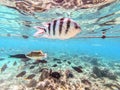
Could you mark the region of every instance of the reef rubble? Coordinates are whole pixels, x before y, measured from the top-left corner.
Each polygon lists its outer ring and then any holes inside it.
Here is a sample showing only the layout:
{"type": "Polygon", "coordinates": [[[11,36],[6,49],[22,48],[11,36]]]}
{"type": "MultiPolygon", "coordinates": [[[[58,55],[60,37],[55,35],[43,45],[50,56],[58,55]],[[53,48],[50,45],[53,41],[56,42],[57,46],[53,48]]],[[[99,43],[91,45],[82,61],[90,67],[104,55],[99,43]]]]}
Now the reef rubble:
{"type": "Polygon", "coordinates": [[[120,79],[119,75],[116,74],[116,71],[109,69],[112,67],[107,67],[106,65],[107,63],[104,65],[101,59],[99,59],[96,57],[77,56],[73,56],[69,55],[71,56],[65,56],[61,58],[60,57],[62,56],[56,57],[50,56],[46,59],[47,63],[39,63],[33,64],[35,60],[29,60],[26,65],[22,60],[21,62],[21,58],[5,58],[5,60],[7,65],[7,69],[0,74],[0,88],[2,88],[4,90],[119,90],[120,88],[120,79]],[[97,62],[101,63],[98,66],[90,62],[96,60],[95,63],[97,62]],[[56,64],[58,65],[55,67],[52,66],[56,64]],[[6,60],[10,60],[9,63],[6,60]],[[62,63],[57,63],[58,61],[62,63]],[[18,63],[14,65],[15,62],[18,63]],[[69,60],[70,64],[68,62],[69,60]]]}

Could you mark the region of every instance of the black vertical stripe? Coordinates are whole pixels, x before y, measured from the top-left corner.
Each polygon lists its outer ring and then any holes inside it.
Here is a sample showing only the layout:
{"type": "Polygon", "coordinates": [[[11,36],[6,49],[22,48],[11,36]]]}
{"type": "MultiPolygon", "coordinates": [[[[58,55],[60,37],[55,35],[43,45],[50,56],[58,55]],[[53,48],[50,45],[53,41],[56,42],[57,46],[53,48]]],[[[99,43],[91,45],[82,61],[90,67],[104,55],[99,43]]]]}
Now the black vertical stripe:
{"type": "Polygon", "coordinates": [[[74,23],[75,29],[77,29],[81,27],[76,23],[74,23]]]}
{"type": "Polygon", "coordinates": [[[51,24],[49,22],[48,27],[48,32],[50,36],[50,30],[51,24]]]}
{"type": "Polygon", "coordinates": [[[44,31],[47,32],[45,28],[44,27],[44,31]]]}
{"type": "Polygon", "coordinates": [[[54,20],[53,25],[53,35],[55,35],[55,29],[57,20],[54,20]]]}
{"type": "Polygon", "coordinates": [[[61,18],[60,20],[59,31],[59,35],[61,35],[62,31],[63,22],[64,18],[61,18]]]}
{"type": "Polygon", "coordinates": [[[69,19],[67,22],[67,27],[65,33],[66,35],[68,33],[70,26],[71,21],[69,19]]]}

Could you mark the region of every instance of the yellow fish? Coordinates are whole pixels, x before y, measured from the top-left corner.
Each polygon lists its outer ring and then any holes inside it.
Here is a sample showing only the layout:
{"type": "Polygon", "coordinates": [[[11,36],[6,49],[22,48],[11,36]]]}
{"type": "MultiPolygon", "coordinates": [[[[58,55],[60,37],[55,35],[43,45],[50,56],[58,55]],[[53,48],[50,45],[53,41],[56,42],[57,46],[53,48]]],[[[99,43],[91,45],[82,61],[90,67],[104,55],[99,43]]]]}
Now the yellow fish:
{"type": "Polygon", "coordinates": [[[26,57],[31,58],[29,59],[39,60],[43,59],[47,57],[47,54],[42,52],[41,50],[39,51],[33,51],[27,54],[26,53],[26,57]]]}

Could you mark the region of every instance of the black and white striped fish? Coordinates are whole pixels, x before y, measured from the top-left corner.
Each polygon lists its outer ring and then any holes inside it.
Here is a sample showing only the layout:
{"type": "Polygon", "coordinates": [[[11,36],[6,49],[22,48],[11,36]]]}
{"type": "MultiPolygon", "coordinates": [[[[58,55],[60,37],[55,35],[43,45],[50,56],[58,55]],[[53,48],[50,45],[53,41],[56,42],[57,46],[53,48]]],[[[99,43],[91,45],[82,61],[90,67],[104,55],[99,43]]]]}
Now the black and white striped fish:
{"type": "Polygon", "coordinates": [[[54,21],[44,24],[44,27],[37,26],[33,27],[38,30],[34,35],[36,37],[41,37],[53,39],[62,39],[62,40],[71,38],[75,36],[79,33],[81,32],[81,28],[80,27],[76,22],[71,19],[67,18],[59,18],[61,19],[52,20],[54,21]]]}

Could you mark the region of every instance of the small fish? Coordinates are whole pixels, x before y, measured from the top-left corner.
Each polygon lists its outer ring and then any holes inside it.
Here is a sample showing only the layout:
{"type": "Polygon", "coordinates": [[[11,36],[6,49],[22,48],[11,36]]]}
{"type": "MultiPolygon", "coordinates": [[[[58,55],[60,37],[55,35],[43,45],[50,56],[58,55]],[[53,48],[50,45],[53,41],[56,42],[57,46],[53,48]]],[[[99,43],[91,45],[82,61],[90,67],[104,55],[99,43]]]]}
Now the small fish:
{"type": "Polygon", "coordinates": [[[54,58],[53,61],[60,61],[60,59],[56,58],[54,58]]]}
{"type": "Polygon", "coordinates": [[[30,69],[32,69],[36,66],[30,66],[30,69]]]}
{"type": "Polygon", "coordinates": [[[59,61],[56,63],[60,64],[63,62],[59,61]]]}
{"type": "Polygon", "coordinates": [[[65,62],[68,60],[65,60],[67,59],[63,60],[65,62]]]}
{"type": "Polygon", "coordinates": [[[40,60],[40,63],[47,63],[47,61],[45,60],[40,60]]]}
{"type": "Polygon", "coordinates": [[[8,67],[7,64],[4,64],[1,69],[1,72],[5,71],[8,67]]]}
{"type": "Polygon", "coordinates": [[[69,61],[66,63],[71,64],[71,62],[69,61]]]}
{"type": "Polygon", "coordinates": [[[25,79],[33,79],[35,76],[35,74],[32,74],[30,75],[25,79]]]}
{"type": "Polygon", "coordinates": [[[81,68],[78,66],[79,67],[74,66],[76,67],[72,67],[73,69],[79,73],[82,73],[83,72],[81,68]]]}
{"type": "Polygon", "coordinates": [[[17,58],[26,58],[25,54],[17,54],[13,55],[10,55],[10,57],[17,58]]]}
{"type": "Polygon", "coordinates": [[[17,77],[23,77],[26,73],[26,71],[23,71],[16,76],[17,77]]]}
{"type": "Polygon", "coordinates": [[[89,80],[85,79],[84,79],[80,81],[86,85],[91,85],[91,82],[89,80]]]}
{"type": "Polygon", "coordinates": [[[30,37],[26,35],[22,35],[22,36],[24,39],[28,39],[30,37]]]}
{"type": "Polygon", "coordinates": [[[26,53],[26,57],[30,58],[31,59],[38,60],[43,59],[47,57],[47,54],[42,52],[41,50],[37,51],[33,51],[27,54],[26,53]]]}
{"type": "Polygon", "coordinates": [[[37,61],[33,62],[33,64],[37,64],[42,63],[43,64],[48,62],[45,60],[35,60],[37,61]]]}
{"type": "Polygon", "coordinates": [[[36,60],[36,61],[31,64],[39,64],[40,62],[40,60],[36,60]]]}
{"type": "Polygon", "coordinates": [[[17,64],[16,60],[13,64],[13,66],[17,65],[17,64]]]}
{"type": "Polygon", "coordinates": [[[51,67],[57,67],[57,64],[55,64],[51,67]]]}
{"type": "Polygon", "coordinates": [[[81,28],[80,27],[76,22],[69,18],[59,18],[61,19],[57,19],[51,22],[44,24],[43,23],[44,27],[37,26],[33,27],[38,30],[37,31],[34,35],[36,37],[40,37],[52,39],[61,39],[62,40],[71,38],[75,36],[79,33],[81,32],[81,28]]]}
{"type": "Polygon", "coordinates": [[[28,58],[21,58],[21,61],[26,62],[32,59],[28,58]]]}
{"type": "Polygon", "coordinates": [[[4,58],[0,58],[0,61],[6,60],[4,58]]]}

